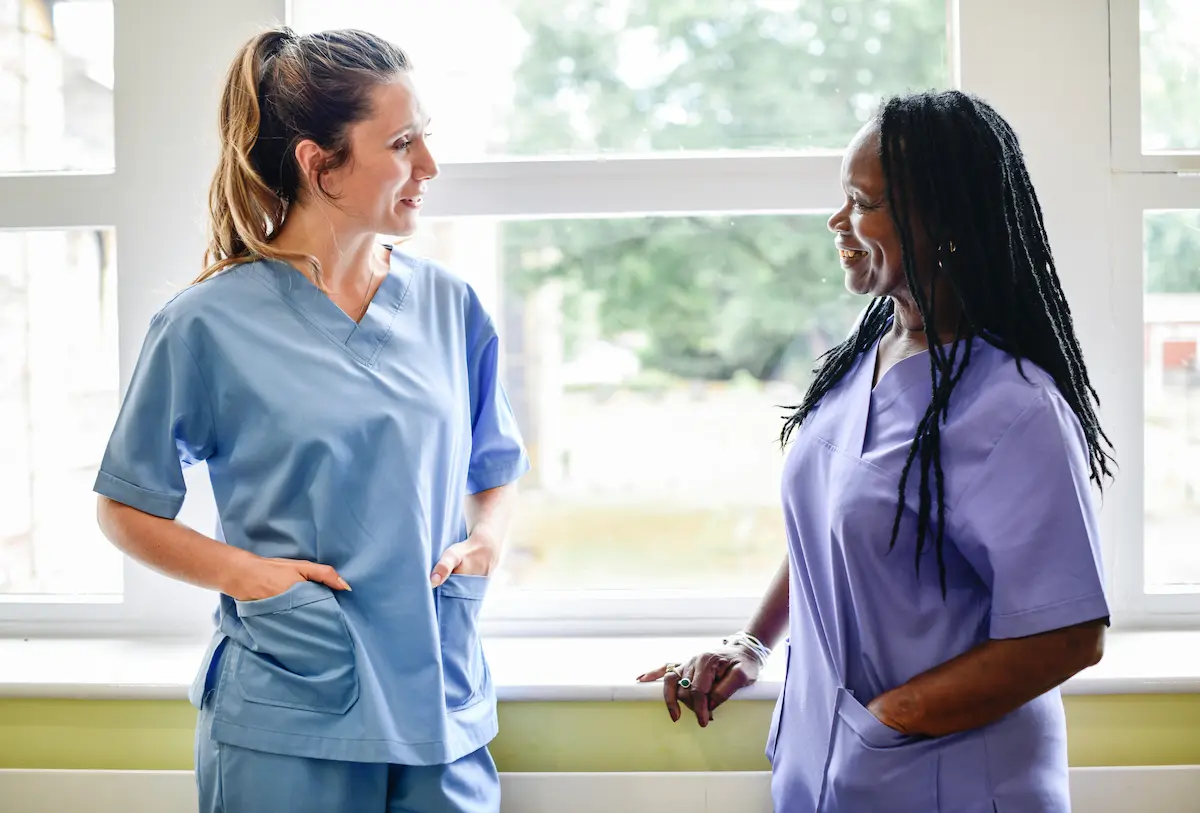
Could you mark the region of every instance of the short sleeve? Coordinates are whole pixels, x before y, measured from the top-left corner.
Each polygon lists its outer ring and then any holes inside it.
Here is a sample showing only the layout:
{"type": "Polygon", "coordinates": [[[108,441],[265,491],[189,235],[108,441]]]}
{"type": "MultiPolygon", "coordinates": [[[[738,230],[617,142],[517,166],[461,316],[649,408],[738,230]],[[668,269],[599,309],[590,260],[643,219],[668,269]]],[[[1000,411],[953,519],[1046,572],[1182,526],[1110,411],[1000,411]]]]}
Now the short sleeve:
{"type": "Polygon", "coordinates": [[[1023,637],[1108,617],[1109,609],[1104,595],[1102,563],[1095,504],[1084,436],[1073,412],[1061,398],[1046,393],[1024,411],[1000,439],[980,472],[952,513],[948,529],[956,545],[991,592],[990,638],[997,639],[1023,637]]]}
{"type": "Polygon", "coordinates": [[[152,320],[94,485],[95,492],[154,516],[175,519],[182,505],[186,491],[182,467],[207,459],[214,451],[215,433],[211,400],[195,358],[168,318],[160,312],[152,320]]]}
{"type": "Polygon", "coordinates": [[[514,482],[529,470],[530,465],[511,405],[499,377],[499,340],[491,320],[484,316],[483,325],[474,343],[474,349],[468,360],[469,367],[472,432],[471,452],[468,471],[468,492],[473,494],[514,482]]]}

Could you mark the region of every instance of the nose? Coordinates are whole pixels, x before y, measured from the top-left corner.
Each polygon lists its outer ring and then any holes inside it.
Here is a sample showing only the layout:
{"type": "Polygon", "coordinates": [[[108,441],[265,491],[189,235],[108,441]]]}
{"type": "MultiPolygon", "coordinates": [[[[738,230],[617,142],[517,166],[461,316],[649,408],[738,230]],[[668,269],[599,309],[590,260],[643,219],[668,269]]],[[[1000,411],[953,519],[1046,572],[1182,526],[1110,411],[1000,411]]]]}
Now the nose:
{"type": "Polygon", "coordinates": [[[439,167],[430,150],[426,141],[423,139],[419,141],[420,147],[420,151],[416,159],[413,163],[413,173],[420,181],[427,181],[436,178],[440,172],[439,167]]]}
{"type": "Polygon", "coordinates": [[[848,212],[851,204],[848,200],[843,206],[832,214],[827,223],[827,227],[833,234],[840,234],[849,232],[848,212]]]}

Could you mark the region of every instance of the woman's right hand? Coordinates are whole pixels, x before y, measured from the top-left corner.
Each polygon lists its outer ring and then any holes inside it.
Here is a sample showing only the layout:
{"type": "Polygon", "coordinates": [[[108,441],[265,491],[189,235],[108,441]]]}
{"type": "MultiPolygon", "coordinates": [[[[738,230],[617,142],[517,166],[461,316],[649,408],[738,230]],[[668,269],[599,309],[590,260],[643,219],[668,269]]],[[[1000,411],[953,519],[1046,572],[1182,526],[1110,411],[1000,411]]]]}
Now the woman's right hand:
{"type": "Polygon", "coordinates": [[[308,561],[280,558],[265,558],[244,552],[246,557],[239,556],[230,575],[228,589],[221,591],[238,601],[251,601],[273,597],[281,594],[297,583],[307,581],[319,582],[335,590],[351,590],[350,586],[340,576],[333,567],[308,561]]]}
{"type": "Polygon", "coordinates": [[[682,664],[663,665],[638,677],[639,682],[664,681],[664,699],[672,721],[677,722],[681,717],[680,703],[693,710],[700,726],[705,727],[713,718],[713,711],[738,691],[757,681],[761,667],[755,655],[740,645],[719,647],[694,656],[682,664]],[[681,688],[679,684],[684,677],[689,681],[688,688],[681,688]],[[668,667],[675,666],[675,671],[668,667]]]}

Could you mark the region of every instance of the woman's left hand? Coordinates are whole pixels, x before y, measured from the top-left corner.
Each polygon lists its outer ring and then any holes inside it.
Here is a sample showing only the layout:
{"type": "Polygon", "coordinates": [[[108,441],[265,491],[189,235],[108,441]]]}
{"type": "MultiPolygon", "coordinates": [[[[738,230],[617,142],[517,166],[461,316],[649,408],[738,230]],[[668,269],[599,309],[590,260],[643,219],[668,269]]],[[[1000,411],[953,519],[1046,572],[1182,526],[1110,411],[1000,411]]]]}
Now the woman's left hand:
{"type": "Polygon", "coordinates": [[[893,704],[891,697],[892,693],[888,692],[878,696],[867,705],[867,710],[884,725],[902,734],[911,736],[915,733],[908,730],[900,718],[898,710],[892,708],[893,704]]]}
{"type": "Polygon", "coordinates": [[[452,574],[489,577],[498,564],[500,556],[500,546],[485,529],[478,528],[464,541],[448,547],[434,568],[431,575],[431,583],[433,587],[438,587],[452,574]]]}

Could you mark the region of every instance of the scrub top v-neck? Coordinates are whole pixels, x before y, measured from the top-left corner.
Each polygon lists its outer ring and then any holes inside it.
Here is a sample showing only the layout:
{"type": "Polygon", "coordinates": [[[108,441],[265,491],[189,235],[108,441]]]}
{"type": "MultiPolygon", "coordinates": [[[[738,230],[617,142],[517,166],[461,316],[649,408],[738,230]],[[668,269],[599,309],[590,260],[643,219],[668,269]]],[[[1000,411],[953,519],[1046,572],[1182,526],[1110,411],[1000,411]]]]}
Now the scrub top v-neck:
{"type": "Polygon", "coordinates": [[[300,583],[277,597],[243,602],[220,596],[215,633],[190,695],[195,706],[210,694],[213,739],[241,747],[306,757],[405,764],[447,764],[484,746],[496,734],[495,696],[476,627],[487,578],[455,575],[436,590],[428,584],[431,569],[445,548],[466,538],[464,496],[514,482],[530,466],[499,376],[499,343],[493,323],[469,285],[429,262],[393,250],[389,270],[357,323],[301,273],[285,263],[262,261],[235,267],[174,297],[153,319],[96,482],[97,492],[151,514],[174,519],[185,495],[182,466],[205,460],[218,506],[220,539],[261,556],[304,559],[332,565],[354,589],[336,593],[315,582],[300,583]]]}
{"type": "Polygon", "coordinates": [[[863,354],[838,386],[828,393],[797,433],[784,468],[782,491],[790,558],[790,615],[785,686],[776,707],[767,747],[772,762],[774,807],[794,813],[855,813],[880,809],[895,813],[1005,813],[1056,813],[1069,810],[1064,716],[1059,691],[1050,691],[989,726],[943,738],[909,738],[882,724],[865,708],[875,697],[993,638],[1021,637],[1107,617],[1096,518],[1084,437],[1079,423],[1048,375],[1027,362],[1022,376],[1011,356],[976,338],[970,363],[954,391],[941,439],[946,505],[945,561],[947,592],[943,599],[932,535],[918,561],[916,549],[920,464],[910,473],[896,546],[889,550],[902,470],[919,423],[931,400],[931,368],[927,352],[902,360],[873,383],[877,347],[863,354]]]}

